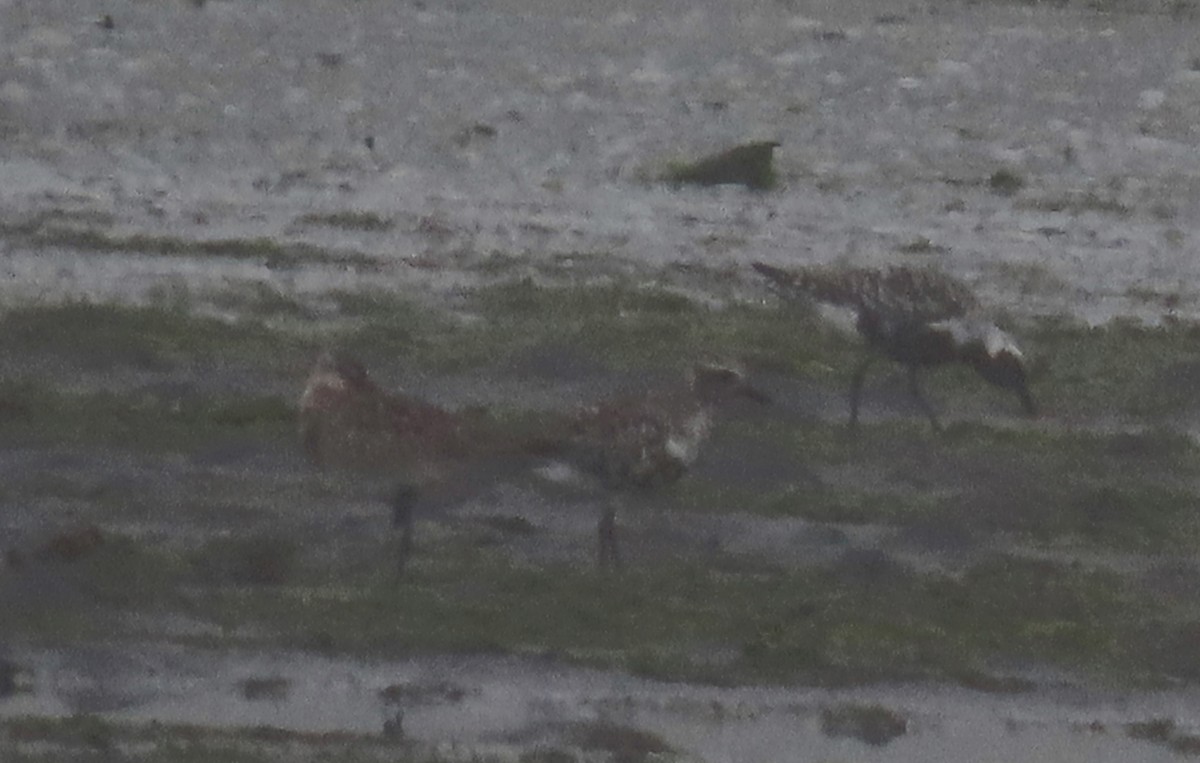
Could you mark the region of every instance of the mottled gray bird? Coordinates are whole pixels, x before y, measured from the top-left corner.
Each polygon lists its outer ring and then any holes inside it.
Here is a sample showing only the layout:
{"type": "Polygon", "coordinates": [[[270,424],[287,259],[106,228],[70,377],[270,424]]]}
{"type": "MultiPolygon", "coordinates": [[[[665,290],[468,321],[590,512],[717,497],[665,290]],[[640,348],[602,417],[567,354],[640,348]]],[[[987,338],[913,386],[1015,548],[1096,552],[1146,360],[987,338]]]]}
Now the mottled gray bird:
{"type": "MultiPolygon", "coordinates": [[[[937,431],[940,426],[936,413],[919,388],[918,369],[954,362],[966,363],[988,382],[1016,394],[1026,414],[1036,415],[1036,406],[1029,390],[1025,360],[1014,339],[980,314],[977,298],[966,285],[943,272],[930,267],[891,266],[885,269],[815,266],[789,270],[755,262],[753,268],[768,278],[784,297],[812,300],[853,309],[857,315],[856,328],[870,348],[907,367],[909,391],[937,431]]],[[[856,426],[862,386],[868,369],[876,355],[870,351],[852,372],[850,395],[850,425],[856,426]]]]}
{"type": "Polygon", "coordinates": [[[598,559],[601,566],[619,562],[615,517],[618,506],[628,494],[647,491],[679,480],[697,459],[713,425],[714,414],[722,405],[740,397],[767,403],[768,397],[747,383],[742,369],[720,363],[697,363],[687,374],[682,388],[645,395],[620,398],[585,407],[568,416],[537,445],[538,452],[553,458],[559,468],[543,469],[543,475],[560,482],[592,485],[607,494],[598,525],[598,559]]]}

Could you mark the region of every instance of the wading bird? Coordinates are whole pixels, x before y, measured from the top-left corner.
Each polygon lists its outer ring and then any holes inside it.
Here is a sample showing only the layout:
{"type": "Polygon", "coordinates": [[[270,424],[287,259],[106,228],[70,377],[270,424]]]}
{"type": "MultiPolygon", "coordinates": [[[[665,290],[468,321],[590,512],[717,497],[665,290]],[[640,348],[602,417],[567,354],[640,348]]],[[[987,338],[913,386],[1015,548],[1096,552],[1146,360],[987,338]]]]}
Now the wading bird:
{"type": "Polygon", "coordinates": [[[618,507],[628,495],[678,481],[688,470],[708,437],[717,409],[741,396],[764,404],[769,398],[747,383],[740,368],[714,363],[698,363],[687,373],[685,385],[675,391],[616,399],[580,409],[560,422],[556,432],[542,439],[536,449],[556,462],[555,466],[543,470],[543,475],[557,482],[589,485],[607,494],[598,525],[598,560],[601,567],[620,562],[615,522],[618,507]]]}
{"type": "MultiPolygon", "coordinates": [[[[757,262],[752,267],[767,278],[787,298],[802,298],[850,308],[857,313],[856,329],[870,347],[907,368],[909,391],[936,430],[941,429],[936,413],[919,388],[918,369],[957,361],[968,365],[988,382],[1016,394],[1026,414],[1036,415],[1036,407],[1028,386],[1025,358],[1010,336],[980,315],[976,297],[965,284],[934,268],[897,266],[881,269],[817,266],[788,270],[757,262]]],[[[875,355],[869,351],[852,372],[850,395],[850,426],[856,426],[862,386],[875,355]]]]}
{"type": "Polygon", "coordinates": [[[484,416],[450,411],[403,392],[386,392],[376,385],[363,365],[349,355],[327,351],[319,357],[300,400],[300,431],[304,451],[314,465],[368,475],[394,485],[391,501],[393,527],[400,531],[398,569],[402,572],[412,552],[414,533],[414,507],[420,502],[450,503],[469,499],[508,474],[530,467],[531,457],[484,416]]]}

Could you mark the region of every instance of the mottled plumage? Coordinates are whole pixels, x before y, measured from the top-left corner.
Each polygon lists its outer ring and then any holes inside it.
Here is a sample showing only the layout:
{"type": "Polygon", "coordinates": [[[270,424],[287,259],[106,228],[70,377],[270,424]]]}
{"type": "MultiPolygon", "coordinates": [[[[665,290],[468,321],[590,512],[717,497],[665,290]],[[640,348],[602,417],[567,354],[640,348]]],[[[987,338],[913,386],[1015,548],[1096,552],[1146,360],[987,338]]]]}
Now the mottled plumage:
{"type": "MultiPolygon", "coordinates": [[[[710,432],[715,411],[723,403],[741,395],[764,403],[767,397],[747,384],[740,370],[716,364],[699,364],[689,372],[686,386],[675,391],[618,399],[583,408],[566,419],[556,435],[544,444],[543,451],[569,466],[570,477],[591,482],[615,497],[626,493],[651,489],[677,481],[684,475],[697,458],[710,432]]],[[[600,564],[616,561],[618,556],[615,532],[615,504],[608,502],[598,525],[600,564]]]]}
{"type": "MultiPolygon", "coordinates": [[[[988,382],[1016,393],[1027,413],[1034,414],[1035,405],[1028,389],[1024,358],[1014,341],[993,323],[979,316],[979,301],[965,284],[934,268],[901,266],[878,269],[818,266],[789,270],[754,262],[754,269],[768,278],[785,297],[809,299],[850,308],[857,314],[856,328],[871,347],[908,368],[910,391],[935,428],[940,428],[935,412],[918,389],[917,369],[956,361],[969,364],[988,382]]],[[[857,422],[859,399],[871,356],[867,356],[855,370],[851,383],[851,425],[857,422]]]]}

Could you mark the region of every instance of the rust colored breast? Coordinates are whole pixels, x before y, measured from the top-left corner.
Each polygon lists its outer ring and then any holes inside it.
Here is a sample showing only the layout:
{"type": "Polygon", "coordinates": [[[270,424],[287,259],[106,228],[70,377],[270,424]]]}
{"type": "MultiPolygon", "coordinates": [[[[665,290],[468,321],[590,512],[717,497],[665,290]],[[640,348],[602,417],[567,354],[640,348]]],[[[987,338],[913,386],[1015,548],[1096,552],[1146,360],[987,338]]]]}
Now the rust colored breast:
{"type": "Polygon", "coordinates": [[[467,454],[472,440],[455,414],[405,394],[384,392],[367,379],[353,380],[329,373],[315,373],[300,400],[300,434],[306,455],[317,465],[347,470],[384,473],[421,482],[447,471],[447,462],[467,454]]]}

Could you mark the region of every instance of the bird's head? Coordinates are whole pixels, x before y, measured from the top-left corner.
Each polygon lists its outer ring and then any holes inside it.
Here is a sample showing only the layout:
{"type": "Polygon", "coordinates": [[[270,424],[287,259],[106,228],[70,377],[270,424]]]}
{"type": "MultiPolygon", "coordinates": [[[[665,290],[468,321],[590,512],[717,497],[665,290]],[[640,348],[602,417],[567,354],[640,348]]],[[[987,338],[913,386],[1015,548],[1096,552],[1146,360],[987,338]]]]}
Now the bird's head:
{"type": "Polygon", "coordinates": [[[364,366],[352,357],[330,350],[321,353],[307,379],[299,406],[303,429],[307,432],[316,426],[315,419],[342,408],[349,402],[373,393],[375,388],[364,366]]]}
{"type": "Polygon", "coordinates": [[[1017,395],[1026,414],[1036,416],[1037,408],[1029,389],[1027,364],[1023,354],[1009,335],[994,326],[987,326],[959,346],[965,360],[971,364],[980,376],[990,383],[1017,395]]]}

